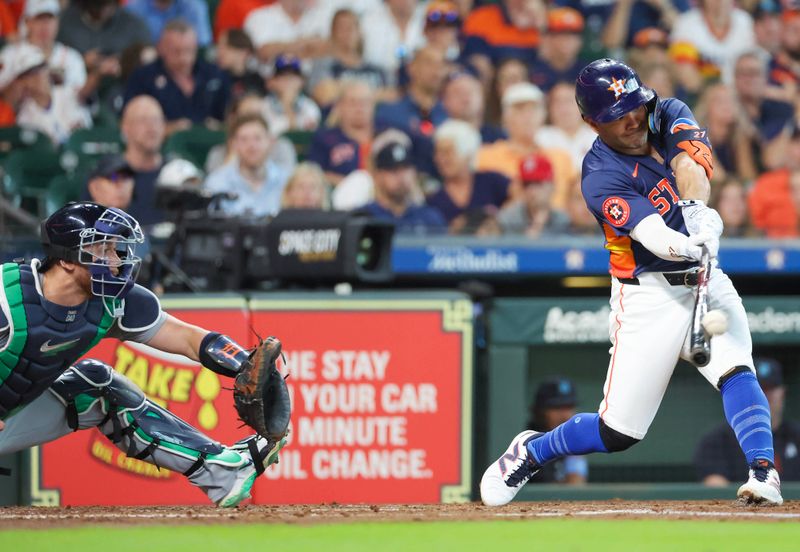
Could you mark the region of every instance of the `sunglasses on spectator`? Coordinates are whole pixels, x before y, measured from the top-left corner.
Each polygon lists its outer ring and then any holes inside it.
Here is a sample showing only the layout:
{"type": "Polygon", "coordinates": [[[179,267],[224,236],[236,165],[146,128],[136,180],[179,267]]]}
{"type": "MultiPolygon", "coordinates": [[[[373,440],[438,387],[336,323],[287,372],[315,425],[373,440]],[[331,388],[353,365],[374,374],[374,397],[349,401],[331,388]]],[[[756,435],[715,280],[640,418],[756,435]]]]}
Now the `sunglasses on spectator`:
{"type": "Polygon", "coordinates": [[[457,26],[460,22],[460,17],[458,12],[434,10],[428,13],[426,17],[429,24],[434,25],[452,25],[457,26]]]}

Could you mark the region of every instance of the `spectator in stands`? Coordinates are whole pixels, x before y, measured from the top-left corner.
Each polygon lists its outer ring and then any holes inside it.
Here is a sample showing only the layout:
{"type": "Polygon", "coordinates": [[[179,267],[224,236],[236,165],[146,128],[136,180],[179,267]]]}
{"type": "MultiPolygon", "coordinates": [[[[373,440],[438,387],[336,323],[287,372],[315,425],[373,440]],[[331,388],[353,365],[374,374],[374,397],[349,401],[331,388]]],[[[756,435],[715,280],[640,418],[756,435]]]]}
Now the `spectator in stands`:
{"type": "Polygon", "coordinates": [[[709,137],[713,144],[714,168],[714,182],[722,182],[730,175],[750,182],[757,177],[757,164],[755,159],[753,142],[756,138],[757,131],[739,104],[732,87],[721,82],[708,87],[703,93],[694,112],[699,121],[703,121],[709,132],[709,137]]]}
{"type": "Polygon", "coordinates": [[[677,97],[673,76],[668,66],[655,64],[650,64],[639,72],[640,77],[645,85],[653,89],[659,97],[677,97]]]}
{"type": "Polygon", "coordinates": [[[537,136],[546,118],[543,93],[536,86],[529,83],[514,84],[507,89],[503,98],[503,126],[509,138],[485,146],[477,153],[477,169],[481,171],[497,171],[512,180],[511,196],[516,200],[522,197],[522,187],[519,181],[519,168],[521,160],[527,155],[534,153],[542,153],[547,157],[553,167],[555,188],[552,207],[556,209],[564,209],[570,188],[578,178],[569,152],[550,147],[543,148],[538,145],[537,136]]]}
{"type": "Polygon", "coordinates": [[[647,27],[637,32],[633,37],[632,42],[627,51],[628,63],[639,72],[651,64],[662,65],[667,65],[672,62],[668,52],[669,44],[669,36],[667,32],[660,28],[654,27],[647,27]]]}
{"type": "Polygon", "coordinates": [[[416,0],[385,0],[363,15],[362,22],[364,41],[364,55],[366,61],[381,68],[393,79],[401,65],[411,59],[415,51],[425,43],[423,33],[425,17],[425,6],[416,0]]]}
{"type": "Polygon", "coordinates": [[[426,44],[442,51],[451,71],[458,70],[461,55],[460,32],[462,22],[458,7],[454,2],[447,0],[434,0],[429,3],[425,14],[424,35],[426,44]]]}
{"type": "Polygon", "coordinates": [[[418,193],[417,175],[412,157],[412,150],[401,142],[390,142],[385,145],[375,154],[371,173],[374,184],[374,201],[362,207],[364,211],[380,219],[394,222],[399,233],[426,233],[432,231],[445,231],[446,223],[440,212],[428,206],[415,204],[414,198],[418,193]]]}
{"type": "Polygon", "coordinates": [[[132,202],[135,183],[134,178],[134,172],[122,155],[112,155],[100,159],[90,174],[87,181],[87,191],[89,199],[104,206],[117,208],[127,211],[132,202]]]}
{"type": "Polygon", "coordinates": [[[596,236],[602,233],[593,214],[588,210],[580,187],[577,183],[571,187],[567,200],[566,210],[569,220],[569,225],[565,233],[566,235],[579,236],[596,236]]]}
{"type": "MultiPolygon", "coordinates": [[[[352,171],[339,181],[333,190],[331,196],[333,208],[342,211],[349,211],[360,208],[373,200],[375,195],[372,171],[375,165],[375,154],[391,144],[399,144],[408,151],[413,151],[413,145],[409,136],[398,129],[389,128],[377,134],[372,141],[365,163],[365,167],[352,171]]],[[[422,203],[424,199],[421,190],[415,189],[414,203],[422,203]]]]}
{"type": "Polygon", "coordinates": [[[356,170],[365,168],[372,141],[376,133],[376,127],[374,119],[375,109],[374,92],[367,82],[355,80],[343,82],[341,96],[335,106],[331,116],[334,122],[331,127],[320,127],[314,135],[307,157],[316,163],[323,169],[329,182],[335,186],[346,176],[356,170]]]}
{"type": "Polygon", "coordinates": [[[550,205],[554,187],[552,166],[547,158],[540,154],[532,154],[524,157],[520,164],[520,179],[524,191],[521,199],[512,202],[502,208],[497,217],[498,222],[504,234],[513,234],[524,235],[530,238],[550,237],[559,235],[564,233],[569,225],[569,218],[564,211],[550,209],[550,205]]]}
{"type": "Polygon", "coordinates": [[[446,68],[443,52],[428,46],[417,50],[408,66],[409,82],[406,93],[398,102],[379,104],[376,113],[376,119],[380,124],[401,129],[413,139],[415,162],[421,173],[434,174],[431,138],[435,128],[447,118],[447,114],[439,98],[446,75],[446,68]]]}
{"type": "Polygon", "coordinates": [[[748,13],[734,6],[734,0],[702,0],[697,7],[692,8],[678,16],[672,27],[671,40],[676,59],[697,71],[705,78],[715,78],[721,74],[725,82],[731,82],[734,62],[742,53],[755,47],[752,18],[748,13]]]}
{"type": "Polygon", "coordinates": [[[750,224],[747,200],[747,192],[743,184],[737,180],[730,178],[722,182],[716,183],[711,189],[711,197],[709,201],[709,206],[717,210],[724,225],[722,237],[753,237],[757,235],[750,224]]]}
{"type": "Polygon", "coordinates": [[[292,209],[307,209],[330,210],[330,188],[320,167],[314,163],[308,162],[301,162],[295,169],[289,178],[281,196],[281,210],[292,209]]]}
{"type": "Polygon", "coordinates": [[[225,31],[232,30],[239,30],[243,29],[245,20],[250,13],[260,8],[273,4],[277,0],[221,0],[218,5],[214,14],[213,31],[214,39],[216,43],[225,31]]]}
{"type": "Polygon", "coordinates": [[[281,54],[276,57],[273,72],[267,83],[268,94],[265,98],[265,106],[264,117],[274,135],[280,135],[291,130],[314,131],[318,127],[321,117],[320,109],[309,97],[303,94],[304,80],[302,73],[300,60],[292,55],[281,54]]]}
{"type": "Polygon", "coordinates": [[[145,22],[149,29],[152,43],[159,42],[163,31],[167,23],[176,19],[180,19],[188,23],[196,32],[199,46],[203,48],[208,47],[212,42],[211,29],[207,3],[203,0],[127,0],[126,9],[139,17],[145,22]]]}
{"type": "Polygon", "coordinates": [[[764,174],[759,177],[749,195],[748,202],[753,225],[764,233],[768,238],[783,238],[800,236],[800,128],[795,127],[788,148],[784,167],[764,174]]]}
{"type": "Polygon", "coordinates": [[[547,95],[547,111],[549,118],[549,124],[542,127],[536,134],[536,143],[543,148],[554,148],[569,152],[576,174],[581,171],[583,158],[592,146],[597,136],[591,128],[583,120],[575,102],[575,85],[574,81],[556,83],[547,95]]]}
{"type": "Polygon", "coordinates": [[[549,10],[547,18],[547,33],[542,35],[538,56],[530,65],[530,81],[546,93],[559,81],[574,82],[586,62],[578,58],[583,42],[582,35],[584,27],[584,20],[580,13],[576,10],[567,7],[549,10]]]}
{"type": "Polygon", "coordinates": [[[680,70],[679,64],[675,63],[669,52],[669,35],[662,29],[655,27],[647,27],[640,30],[633,36],[632,43],[627,52],[628,62],[640,75],[647,74],[649,79],[645,84],[655,90],[660,97],[676,97],[693,106],[696,100],[695,93],[700,91],[704,83],[700,75],[693,66],[689,66],[689,70],[680,70]]]}
{"type": "Polygon", "coordinates": [[[778,0],[758,0],[752,16],[754,21],[754,34],[757,47],[770,57],[774,56],[780,51],[783,31],[781,17],[781,7],[778,0]]]}
{"type": "Polygon", "coordinates": [[[331,12],[328,2],[323,0],[279,0],[273,4],[253,10],[245,20],[244,29],[250,37],[261,60],[270,64],[278,54],[290,54],[302,59],[309,59],[325,55],[330,27],[331,12]]]}
{"type": "Polygon", "coordinates": [[[137,69],[129,79],[126,92],[126,100],[144,94],[152,96],[160,103],[167,121],[167,134],[188,129],[194,124],[218,127],[224,119],[225,111],[230,95],[230,82],[226,74],[216,66],[197,57],[197,35],[190,25],[178,19],[166,24],[158,46],[159,58],[154,62],[137,69]]]}
{"type": "Polygon", "coordinates": [[[487,123],[494,125],[502,125],[502,113],[501,100],[507,89],[514,84],[529,82],[529,76],[528,67],[523,62],[516,58],[507,58],[498,65],[495,73],[493,82],[490,88],[487,110],[487,123]]]}
{"type": "Polygon", "coordinates": [[[24,71],[19,71],[19,77],[24,79],[22,86],[22,99],[17,114],[16,121],[19,126],[35,129],[45,134],[57,145],[63,144],[74,130],[81,128],[88,128],[92,126],[92,119],[88,109],[80,103],[75,89],[69,87],[53,85],[45,56],[38,47],[23,42],[14,50],[13,55],[24,71]]]}
{"type": "Polygon", "coordinates": [[[789,135],[794,119],[794,110],[792,105],[784,102],[772,100],[767,97],[767,66],[762,57],[755,51],[748,51],[736,58],[734,69],[734,86],[739,102],[751,124],[757,129],[757,137],[754,141],[757,166],[762,170],[771,170],[781,167],[785,159],[789,135]]]}
{"type": "Polygon", "coordinates": [[[106,73],[118,60],[123,51],[136,44],[151,44],[150,33],[145,23],[139,17],[120,7],[120,0],[71,0],[61,15],[57,40],[77,50],[83,55],[88,70],[101,65],[106,73]]]}
{"type": "Polygon", "coordinates": [[[782,16],[782,31],[780,35],[780,48],[770,61],[770,82],[782,87],[784,92],[784,99],[795,102],[795,110],[800,113],[797,100],[800,89],[800,6],[796,9],[784,12],[782,16]]]}
{"type": "Polygon", "coordinates": [[[231,99],[235,100],[249,93],[256,93],[262,96],[266,94],[266,89],[263,77],[257,72],[257,63],[251,63],[257,61],[253,58],[254,48],[249,37],[242,29],[229,29],[221,33],[217,45],[216,56],[216,62],[220,69],[226,72],[231,83],[231,99]]]}
{"type": "MultiPolygon", "coordinates": [[[[775,464],[782,481],[800,481],[800,424],[784,418],[786,388],[783,379],[783,369],[779,362],[771,358],[755,357],[754,362],[756,374],[769,403],[774,444],[775,464]]],[[[737,481],[741,478],[742,468],[746,463],[733,431],[728,424],[720,424],[704,435],[695,449],[694,462],[698,477],[706,486],[714,487],[725,486],[737,481]]]]}
{"type": "MultiPolygon", "coordinates": [[[[87,81],[87,74],[85,65],[82,57],[78,51],[61,43],[56,41],[59,27],[58,16],[60,12],[60,6],[58,0],[27,0],[25,5],[24,18],[26,31],[25,36],[25,42],[39,48],[44,54],[47,60],[52,82],[57,85],[63,85],[71,88],[78,92],[81,99],[87,98],[94,89],[82,91],[87,81]]],[[[19,44],[6,46],[13,51],[19,44]]]]}
{"type": "MultiPolygon", "coordinates": [[[[231,103],[226,120],[226,128],[230,129],[236,120],[247,115],[258,115],[263,117],[264,111],[264,97],[256,94],[247,94],[231,103]]],[[[278,137],[270,149],[269,160],[276,165],[282,168],[283,172],[290,174],[294,171],[297,164],[297,153],[291,141],[284,137],[278,137]]],[[[236,158],[231,134],[229,133],[225,143],[213,147],[207,155],[205,169],[208,174],[225,164],[232,162],[236,158]]]]}
{"type": "Polygon", "coordinates": [[[435,153],[434,158],[441,180],[442,185],[440,190],[428,198],[427,203],[441,212],[451,229],[463,229],[465,233],[470,233],[489,219],[494,219],[497,212],[508,199],[509,179],[501,174],[490,172],[476,172],[474,164],[475,157],[481,145],[480,133],[465,121],[448,120],[437,128],[434,138],[435,153]]]}
{"type": "Polygon", "coordinates": [[[540,33],[546,28],[547,20],[545,1],[541,0],[501,0],[498,4],[485,5],[474,9],[466,19],[463,29],[466,39],[464,55],[471,65],[477,69],[484,83],[492,82],[495,68],[503,58],[515,57],[521,59],[527,66],[535,59],[540,40],[540,33]]]}
{"type": "Polygon", "coordinates": [[[138,220],[142,226],[148,227],[165,220],[165,214],[154,206],[156,180],[164,163],[161,151],[165,137],[165,122],[163,112],[158,102],[150,96],[143,95],[131,99],[126,105],[123,111],[120,126],[121,133],[126,146],[124,157],[134,174],[134,198],[128,212],[138,220]]]}
{"type": "MultiPolygon", "coordinates": [[[[531,418],[528,425],[530,429],[543,432],[551,430],[565,422],[576,414],[577,398],[574,382],[564,376],[547,380],[541,383],[537,389],[534,402],[531,409],[531,418]]],[[[585,456],[567,456],[547,465],[530,480],[534,483],[560,483],[570,485],[585,484],[588,476],[588,463],[585,456]]]]}
{"type": "Polygon", "coordinates": [[[381,101],[392,101],[397,99],[394,75],[390,79],[384,69],[364,60],[364,42],[358,15],[349,9],[340,9],[334,14],[331,24],[330,44],[327,56],[314,60],[308,82],[308,87],[315,101],[322,107],[327,107],[333,104],[341,93],[342,85],[346,80],[364,80],[375,90],[377,99],[381,101]]]}
{"type": "Polygon", "coordinates": [[[227,216],[244,216],[259,217],[274,216],[280,209],[282,193],[290,175],[269,160],[269,154],[273,139],[265,120],[260,115],[250,115],[236,119],[230,130],[236,161],[222,166],[206,177],[205,188],[213,193],[230,192],[236,194],[238,198],[222,200],[219,204],[218,209],[227,216]]]}
{"type": "Polygon", "coordinates": [[[611,3],[613,7],[610,17],[605,25],[602,36],[602,42],[605,48],[614,51],[629,47],[634,41],[635,35],[644,28],[656,28],[663,29],[669,32],[680,14],[688,9],[690,5],[689,0],[651,0],[647,1],[627,0],[619,0],[611,3]]]}
{"type": "Polygon", "coordinates": [[[6,127],[13,126],[16,122],[16,113],[19,109],[21,103],[25,97],[25,84],[29,72],[37,70],[42,63],[35,47],[26,44],[22,51],[7,46],[0,51],[0,127],[6,127]],[[21,56],[21,52],[31,52],[21,56]]]}
{"type": "Polygon", "coordinates": [[[485,105],[483,87],[480,81],[470,73],[464,72],[458,72],[448,77],[442,92],[442,104],[449,119],[462,120],[470,124],[481,132],[482,143],[491,143],[503,137],[503,133],[501,129],[492,125],[484,124],[484,111],[485,105]]]}

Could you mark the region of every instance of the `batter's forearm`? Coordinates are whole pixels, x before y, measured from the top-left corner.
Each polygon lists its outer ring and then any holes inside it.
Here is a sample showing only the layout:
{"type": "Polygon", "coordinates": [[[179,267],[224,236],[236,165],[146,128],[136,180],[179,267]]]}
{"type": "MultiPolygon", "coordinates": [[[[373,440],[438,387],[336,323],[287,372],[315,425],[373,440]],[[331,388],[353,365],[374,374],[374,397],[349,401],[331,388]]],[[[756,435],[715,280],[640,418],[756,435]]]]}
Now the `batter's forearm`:
{"type": "Polygon", "coordinates": [[[707,202],[710,196],[710,183],[704,168],[690,157],[687,153],[680,153],[670,163],[674,173],[676,182],[681,199],[692,199],[707,202]]]}
{"type": "Polygon", "coordinates": [[[668,227],[659,214],[654,214],[645,218],[637,224],[631,232],[631,238],[639,242],[652,253],[660,258],[671,261],[678,261],[699,258],[700,250],[698,246],[691,243],[689,237],[668,227]]]}

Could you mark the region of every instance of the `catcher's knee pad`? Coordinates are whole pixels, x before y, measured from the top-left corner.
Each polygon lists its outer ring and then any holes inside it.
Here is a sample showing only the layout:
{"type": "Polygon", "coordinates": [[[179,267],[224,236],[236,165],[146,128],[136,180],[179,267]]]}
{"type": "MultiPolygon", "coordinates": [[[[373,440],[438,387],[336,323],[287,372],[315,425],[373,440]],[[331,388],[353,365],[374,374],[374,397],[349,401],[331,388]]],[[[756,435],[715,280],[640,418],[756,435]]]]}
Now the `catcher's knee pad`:
{"type": "Polygon", "coordinates": [[[142,390],[126,377],[113,370],[109,365],[95,360],[84,360],[71,367],[51,386],[51,390],[66,406],[68,426],[76,431],[79,427],[79,417],[86,412],[99,400],[105,417],[96,424],[111,441],[125,449],[128,456],[141,459],[151,456],[159,447],[171,454],[197,462],[193,472],[206,460],[222,464],[239,465],[243,460],[239,454],[224,454],[224,447],[167,410],[148,400],[142,390]],[[127,446],[122,444],[123,439],[127,439],[127,446]]]}
{"type": "Polygon", "coordinates": [[[103,412],[109,412],[109,402],[105,398],[107,394],[107,388],[112,384],[115,372],[108,364],[92,359],[87,359],[79,362],[67,369],[51,386],[50,390],[65,406],[68,426],[75,431],[79,430],[78,415],[86,412],[100,401],[103,412]]]}
{"type": "Polygon", "coordinates": [[[607,426],[601,418],[599,424],[599,431],[601,439],[608,452],[618,452],[626,450],[640,441],[640,440],[621,433],[607,426]]]}

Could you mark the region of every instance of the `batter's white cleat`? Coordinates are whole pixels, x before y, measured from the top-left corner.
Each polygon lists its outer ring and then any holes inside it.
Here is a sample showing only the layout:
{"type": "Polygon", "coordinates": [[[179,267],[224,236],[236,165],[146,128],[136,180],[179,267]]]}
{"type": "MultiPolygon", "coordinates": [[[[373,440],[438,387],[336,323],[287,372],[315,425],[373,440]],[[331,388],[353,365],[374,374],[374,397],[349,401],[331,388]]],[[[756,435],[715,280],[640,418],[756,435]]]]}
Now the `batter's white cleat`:
{"type": "Polygon", "coordinates": [[[482,477],[480,484],[481,499],[486,506],[501,506],[510,502],[529,479],[542,468],[533,459],[527,449],[527,444],[532,440],[544,434],[530,430],[526,430],[518,434],[512,441],[505,453],[488,467],[482,477]]]}
{"type": "Polygon", "coordinates": [[[737,496],[748,504],[757,504],[780,505],[784,502],[780,491],[780,479],[778,473],[773,464],[766,460],[756,460],[750,467],[748,481],[739,488],[737,496]]]}

